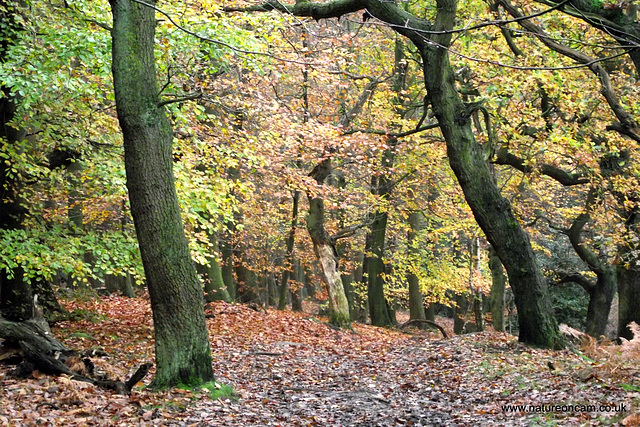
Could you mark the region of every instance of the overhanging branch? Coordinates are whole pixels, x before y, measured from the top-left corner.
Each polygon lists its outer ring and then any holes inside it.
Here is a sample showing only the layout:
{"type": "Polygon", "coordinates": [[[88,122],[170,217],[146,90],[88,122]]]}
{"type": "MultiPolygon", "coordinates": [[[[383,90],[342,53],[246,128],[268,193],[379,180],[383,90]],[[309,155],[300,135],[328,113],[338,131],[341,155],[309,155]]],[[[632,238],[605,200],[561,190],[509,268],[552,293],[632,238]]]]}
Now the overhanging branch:
{"type": "MultiPolygon", "coordinates": [[[[539,166],[540,173],[553,179],[565,186],[571,186],[585,184],[589,183],[589,179],[582,173],[570,173],[558,167],[544,163],[539,166]]],[[[510,153],[504,146],[497,151],[496,156],[493,162],[500,165],[509,165],[526,174],[530,173],[534,171],[534,167],[526,164],[524,160],[510,153]]]]}

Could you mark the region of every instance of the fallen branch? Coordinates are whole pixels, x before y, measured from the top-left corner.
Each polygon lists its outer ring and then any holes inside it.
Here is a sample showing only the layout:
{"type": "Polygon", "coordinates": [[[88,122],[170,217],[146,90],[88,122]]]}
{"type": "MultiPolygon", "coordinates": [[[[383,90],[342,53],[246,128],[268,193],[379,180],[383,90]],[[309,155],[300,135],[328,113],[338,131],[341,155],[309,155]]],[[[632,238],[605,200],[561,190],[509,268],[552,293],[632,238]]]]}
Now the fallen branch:
{"type": "MultiPolygon", "coordinates": [[[[120,394],[128,395],[136,384],[146,376],[153,364],[146,363],[139,367],[129,380],[125,382],[102,379],[95,379],[75,372],[68,366],[64,362],[71,357],[79,355],[75,351],[67,349],[63,344],[54,337],[46,321],[42,316],[42,310],[34,310],[34,318],[21,322],[12,322],[0,316],[0,337],[11,344],[19,346],[22,354],[22,362],[9,374],[18,378],[27,378],[36,370],[49,375],[67,375],[72,379],[90,383],[102,388],[112,390],[120,394]]],[[[37,307],[37,299],[34,299],[34,307],[37,307]]]]}
{"type": "Polygon", "coordinates": [[[431,326],[434,327],[440,331],[445,339],[448,338],[448,335],[442,326],[441,326],[435,322],[429,320],[419,319],[412,319],[400,325],[399,324],[399,329],[402,329],[408,326],[410,326],[416,324],[426,324],[431,326]]]}

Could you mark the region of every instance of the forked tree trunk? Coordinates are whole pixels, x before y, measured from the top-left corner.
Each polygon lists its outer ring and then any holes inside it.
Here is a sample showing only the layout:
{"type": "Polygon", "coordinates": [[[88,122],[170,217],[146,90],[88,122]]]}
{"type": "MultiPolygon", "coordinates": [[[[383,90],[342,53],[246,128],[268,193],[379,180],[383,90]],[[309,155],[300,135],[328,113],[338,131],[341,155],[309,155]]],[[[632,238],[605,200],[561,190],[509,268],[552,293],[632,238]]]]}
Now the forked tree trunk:
{"type": "MultiPolygon", "coordinates": [[[[351,328],[348,302],[344,289],[338,266],[338,258],[335,243],[324,227],[324,201],[322,197],[309,194],[309,211],[307,219],[307,229],[312,240],[315,253],[320,265],[323,279],[326,286],[329,302],[329,323],[339,328],[351,328]]],[[[327,157],[309,174],[319,185],[323,184],[326,178],[331,172],[331,158],[327,157]]]]}
{"type": "Polygon", "coordinates": [[[155,11],[148,6],[129,0],[110,0],[113,15],[112,46],[114,86],[118,118],[123,132],[127,181],[130,203],[149,291],[153,313],[157,370],[153,385],[158,388],[184,384],[194,384],[213,380],[210,349],[203,308],[203,292],[185,237],[173,176],[172,147],[173,134],[171,125],[160,102],[156,76],[154,51],[155,11]]]}

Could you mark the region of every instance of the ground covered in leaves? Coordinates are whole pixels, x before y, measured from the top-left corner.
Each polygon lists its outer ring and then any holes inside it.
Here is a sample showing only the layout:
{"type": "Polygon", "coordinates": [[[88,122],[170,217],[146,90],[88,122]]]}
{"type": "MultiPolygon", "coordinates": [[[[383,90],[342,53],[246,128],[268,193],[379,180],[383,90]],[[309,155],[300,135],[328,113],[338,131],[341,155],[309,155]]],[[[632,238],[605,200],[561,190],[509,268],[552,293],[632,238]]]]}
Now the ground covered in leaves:
{"type": "MultiPolygon", "coordinates": [[[[145,389],[152,376],[134,388],[132,396],[123,396],[63,377],[51,377],[35,372],[31,379],[17,380],[6,375],[12,367],[0,365],[0,426],[41,425],[81,426],[106,425],[129,426],[150,425],[227,426],[367,426],[422,425],[427,426],[640,425],[640,376],[636,370],[638,353],[595,349],[583,352],[538,350],[524,346],[507,334],[486,332],[443,339],[435,334],[413,330],[411,334],[356,324],[353,332],[332,330],[321,317],[299,313],[253,310],[243,305],[216,303],[208,313],[216,316],[208,319],[214,367],[219,382],[233,387],[236,398],[213,399],[209,390],[188,389],[154,392],[145,389]],[[505,405],[527,405],[511,412],[505,405]]],[[[151,311],[146,300],[104,296],[96,300],[64,303],[79,316],[77,321],[59,322],[52,331],[67,347],[82,350],[100,348],[108,354],[92,360],[113,379],[125,379],[144,361],[153,361],[153,337],[151,311]]]]}

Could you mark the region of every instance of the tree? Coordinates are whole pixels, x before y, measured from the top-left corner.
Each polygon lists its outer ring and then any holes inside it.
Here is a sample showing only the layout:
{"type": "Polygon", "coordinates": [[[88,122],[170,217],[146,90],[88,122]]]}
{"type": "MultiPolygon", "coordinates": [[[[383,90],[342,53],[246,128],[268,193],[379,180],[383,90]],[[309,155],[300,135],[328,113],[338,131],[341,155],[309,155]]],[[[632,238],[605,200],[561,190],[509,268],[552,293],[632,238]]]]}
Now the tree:
{"type": "MultiPolygon", "coordinates": [[[[26,132],[22,129],[17,128],[14,122],[19,96],[8,87],[2,87],[2,97],[0,101],[0,144],[2,144],[2,156],[5,160],[0,163],[0,230],[19,229],[23,227],[23,222],[27,212],[20,197],[21,187],[23,183],[16,179],[16,172],[11,166],[11,152],[20,151],[18,144],[25,138],[26,132]]],[[[30,285],[25,281],[23,268],[16,264],[12,270],[1,269],[0,274],[0,309],[3,315],[11,320],[22,321],[30,319],[32,311],[32,294],[30,285]]],[[[20,28],[16,10],[17,2],[11,2],[1,1],[0,6],[0,19],[3,24],[0,35],[0,61],[4,63],[7,59],[9,47],[20,28]]]]}
{"type": "Polygon", "coordinates": [[[500,261],[492,247],[489,247],[489,259],[488,264],[492,277],[492,282],[490,302],[493,326],[494,330],[500,332],[505,332],[505,326],[504,316],[505,306],[505,298],[506,278],[503,267],[500,261]]]}
{"type": "MultiPolygon", "coordinates": [[[[329,323],[342,328],[350,328],[350,317],[349,306],[338,267],[338,259],[335,239],[325,230],[324,198],[321,196],[308,193],[309,205],[309,211],[307,219],[307,229],[313,243],[315,253],[320,265],[322,274],[327,290],[329,301],[329,323]]],[[[327,150],[325,158],[311,171],[310,175],[321,187],[332,171],[331,151],[327,150]]]]}
{"type": "Polygon", "coordinates": [[[166,115],[157,85],[154,50],[154,39],[156,20],[155,9],[131,0],[110,0],[113,15],[112,46],[114,86],[118,116],[124,139],[127,186],[153,311],[157,372],[153,383],[155,387],[166,387],[181,383],[190,384],[213,380],[209,342],[203,308],[202,287],[193,264],[184,232],[174,182],[172,158],[172,127],[166,115]]]}
{"type": "Polygon", "coordinates": [[[471,115],[475,111],[463,103],[457,91],[447,49],[451,43],[457,8],[456,0],[437,0],[437,14],[433,22],[418,18],[395,4],[376,0],[348,0],[322,3],[311,3],[303,2],[292,5],[268,3],[254,7],[225,9],[229,11],[266,11],[276,9],[296,15],[322,19],[334,18],[365,9],[368,14],[388,24],[398,33],[410,39],[418,50],[423,62],[424,80],[428,101],[446,142],[449,162],[479,225],[494,248],[506,269],[513,289],[519,316],[519,339],[526,343],[546,347],[561,347],[563,343],[553,313],[544,278],[538,265],[528,236],[520,225],[512,210],[510,203],[501,194],[492,177],[484,150],[476,140],[471,127],[471,115]]]}

